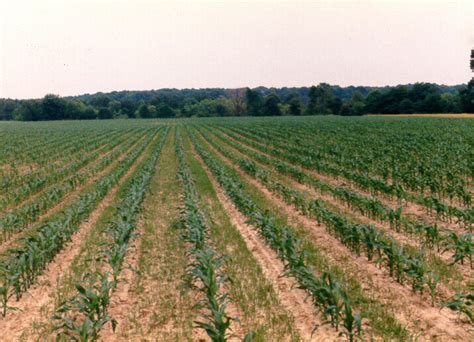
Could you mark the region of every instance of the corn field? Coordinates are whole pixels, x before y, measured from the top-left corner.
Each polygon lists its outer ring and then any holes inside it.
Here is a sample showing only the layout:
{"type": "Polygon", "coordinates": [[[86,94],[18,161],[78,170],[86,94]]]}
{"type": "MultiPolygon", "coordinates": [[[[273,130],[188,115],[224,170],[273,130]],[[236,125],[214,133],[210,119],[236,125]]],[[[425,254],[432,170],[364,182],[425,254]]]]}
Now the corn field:
{"type": "Polygon", "coordinates": [[[465,118],[387,117],[338,118],[327,116],[315,117],[178,119],[170,120],[123,120],[0,124],[0,329],[4,340],[112,341],[175,340],[213,341],[426,340],[474,340],[474,203],[474,121],[465,118]]]}

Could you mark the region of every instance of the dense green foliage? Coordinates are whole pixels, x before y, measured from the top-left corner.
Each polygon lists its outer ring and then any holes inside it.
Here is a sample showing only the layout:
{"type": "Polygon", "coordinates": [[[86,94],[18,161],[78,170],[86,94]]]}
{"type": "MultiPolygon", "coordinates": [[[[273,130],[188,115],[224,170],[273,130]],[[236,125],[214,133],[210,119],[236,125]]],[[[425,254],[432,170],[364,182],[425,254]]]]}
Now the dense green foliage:
{"type": "Polygon", "coordinates": [[[166,89],[146,91],[125,91],[61,98],[55,95],[46,95],[43,99],[25,100],[0,99],[0,120],[42,121],[46,120],[89,119],[193,117],[226,116],[244,116],[317,115],[331,114],[349,116],[371,113],[393,114],[406,113],[474,113],[474,82],[470,81],[468,86],[443,86],[427,83],[420,83],[390,87],[340,87],[322,83],[317,86],[296,88],[270,88],[260,87],[253,89],[166,89]]]}

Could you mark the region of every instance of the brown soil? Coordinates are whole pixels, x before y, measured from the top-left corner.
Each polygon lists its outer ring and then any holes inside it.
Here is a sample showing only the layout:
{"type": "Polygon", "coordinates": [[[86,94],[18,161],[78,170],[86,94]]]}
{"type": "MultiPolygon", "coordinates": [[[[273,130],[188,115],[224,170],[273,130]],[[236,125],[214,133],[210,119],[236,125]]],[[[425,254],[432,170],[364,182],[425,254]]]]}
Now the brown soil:
{"type": "Polygon", "coordinates": [[[123,274],[127,279],[127,283],[119,283],[118,295],[113,294],[110,312],[118,321],[117,330],[114,335],[108,327],[101,332],[101,340],[108,341],[136,341],[140,340],[163,341],[189,340],[193,335],[192,322],[195,318],[192,306],[195,302],[183,288],[183,275],[187,264],[185,250],[177,233],[171,226],[179,214],[178,207],[179,198],[176,189],[180,187],[176,176],[177,164],[172,143],[172,134],[170,134],[157,163],[157,169],[152,181],[143,205],[144,209],[138,228],[143,235],[139,236],[133,247],[133,251],[126,258],[126,264],[130,263],[139,270],[139,274],[126,269],[127,274],[123,274]]]}
{"type": "MultiPolygon", "coordinates": [[[[308,186],[299,183],[289,178],[287,180],[292,187],[305,192],[309,193],[312,197],[316,197],[321,199],[338,209],[347,217],[351,217],[362,223],[374,225],[379,230],[384,232],[389,237],[393,238],[404,245],[417,249],[423,248],[422,244],[419,240],[406,236],[405,234],[394,231],[387,222],[382,222],[374,220],[351,210],[343,201],[338,201],[330,196],[321,193],[308,186]]],[[[455,267],[463,277],[465,283],[472,282],[474,275],[468,263],[463,264],[465,265],[458,264],[450,267],[455,267]]],[[[452,252],[440,253],[435,247],[435,249],[425,251],[429,254],[433,254],[437,256],[447,264],[452,263],[452,252]]],[[[450,292],[447,296],[455,294],[450,292]]]]}
{"type": "MultiPolygon", "coordinates": [[[[23,205],[27,202],[32,200],[38,197],[49,189],[52,185],[48,185],[38,191],[31,194],[20,202],[15,204],[9,204],[1,210],[5,212],[19,207],[23,205]]],[[[80,168],[74,173],[77,173],[95,163],[102,158],[111,153],[119,147],[117,145],[114,149],[109,151],[100,153],[98,157],[80,168]]],[[[89,152],[84,153],[85,155],[89,155],[102,150],[105,145],[101,145],[101,146],[89,152]]],[[[72,164],[75,161],[71,161],[62,166],[65,168],[72,164]]],[[[53,164],[57,162],[52,162],[53,164]]],[[[66,180],[70,178],[69,176],[66,180]]],[[[78,152],[78,154],[82,152],[78,152]]]]}
{"type": "Polygon", "coordinates": [[[277,295],[283,306],[295,319],[294,323],[301,337],[305,340],[312,340],[315,338],[319,340],[332,340],[337,339],[337,332],[327,326],[321,326],[322,319],[316,315],[314,306],[307,299],[307,295],[305,291],[298,288],[297,282],[292,278],[282,277],[284,270],[284,265],[279,259],[276,253],[267,246],[264,243],[259,237],[255,228],[248,225],[245,216],[239,212],[226,195],[207,167],[201,159],[197,157],[212,183],[216,191],[219,200],[225,209],[229,216],[233,225],[239,230],[248,248],[252,252],[262,269],[265,276],[272,285],[277,295]],[[312,334],[316,326],[318,329],[312,334]]]}
{"type": "Polygon", "coordinates": [[[22,236],[30,232],[34,231],[34,229],[38,227],[38,223],[43,221],[56,214],[66,206],[71,201],[84,189],[96,182],[99,179],[111,171],[120,161],[124,160],[129,153],[136,147],[143,138],[143,137],[136,141],[133,145],[124,152],[114,161],[101,171],[95,174],[82,185],[77,187],[63,197],[60,201],[50,208],[34,222],[31,223],[26,227],[15,233],[6,240],[3,241],[0,245],[0,254],[6,252],[10,248],[14,247],[18,243],[17,239],[22,236]]]}
{"type": "MultiPolygon", "coordinates": [[[[383,231],[386,235],[395,239],[405,245],[417,249],[419,249],[423,247],[420,241],[401,233],[394,231],[387,222],[376,221],[353,210],[343,201],[339,201],[330,195],[322,193],[322,192],[308,185],[299,183],[286,175],[280,175],[291,187],[308,194],[313,197],[320,198],[344,214],[344,216],[353,218],[358,222],[374,225],[378,230],[383,231]]],[[[472,282],[474,275],[468,262],[463,265],[459,264],[449,267],[455,267],[463,277],[463,283],[468,284],[472,282]]],[[[437,249],[426,251],[436,255],[442,260],[449,265],[452,261],[452,252],[439,253],[437,249]]],[[[271,169],[277,172],[277,171],[270,167],[261,163],[249,156],[245,155],[230,145],[227,145],[233,152],[243,158],[252,160],[265,169],[271,169]]],[[[445,288],[444,291],[444,297],[451,297],[455,293],[445,288]]],[[[227,137],[231,140],[235,141],[232,137],[227,137]]]]}
{"type": "Polygon", "coordinates": [[[0,171],[2,171],[6,174],[15,172],[16,174],[21,176],[38,169],[40,165],[36,163],[31,163],[33,164],[25,164],[16,166],[15,168],[8,164],[0,165],[0,171]]]}
{"type": "MultiPolygon", "coordinates": [[[[280,199],[276,197],[257,181],[251,178],[239,169],[235,168],[240,177],[261,193],[282,212],[288,215],[289,221],[293,226],[303,226],[308,233],[307,239],[323,252],[332,263],[344,269],[348,274],[352,274],[361,284],[363,288],[375,296],[377,300],[390,306],[393,310],[398,321],[402,323],[413,332],[419,333],[426,338],[441,338],[455,340],[470,340],[474,338],[474,332],[468,332],[469,326],[460,322],[457,315],[446,309],[442,310],[430,306],[428,300],[412,293],[410,289],[396,282],[384,271],[378,268],[372,263],[367,261],[365,257],[357,257],[333,236],[329,235],[324,227],[302,215],[295,209],[285,203],[280,199]]],[[[208,144],[210,150],[229,166],[234,168],[234,164],[208,144]]]]}
{"type": "Polygon", "coordinates": [[[92,229],[97,221],[104,211],[112,202],[122,184],[130,177],[144,157],[145,150],[126,173],[122,177],[114,188],[109,191],[109,192],[84,222],[80,225],[77,233],[72,237],[71,241],[55,258],[48,266],[44,273],[40,276],[35,284],[25,292],[18,302],[9,304],[14,306],[18,310],[10,312],[6,317],[0,319],[0,331],[4,332],[2,339],[9,341],[17,340],[42,317],[43,312],[52,312],[54,306],[56,287],[60,280],[62,275],[70,268],[72,262],[81,249],[81,244],[92,229]]]}
{"type": "MultiPolygon", "coordinates": [[[[118,324],[115,335],[110,324],[106,325],[101,331],[102,341],[113,341],[117,340],[117,335],[121,333],[122,323],[129,313],[134,305],[133,294],[133,286],[136,282],[138,266],[140,245],[141,245],[141,239],[139,235],[138,238],[133,239],[127,251],[123,264],[123,269],[120,274],[119,279],[119,283],[112,295],[108,310],[110,316],[117,320],[118,324]]],[[[140,219],[137,225],[136,233],[141,234],[143,233],[143,219],[140,219]]]]}
{"type": "MultiPolygon", "coordinates": [[[[427,211],[425,207],[414,202],[404,201],[400,204],[397,200],[391,199],[381,193],[377,198],[385,205],[395,209],[401,206],[403,209],[403,214],[406,216],[421,220],[430,224],[437,224],[440,228],[453,230],[460,233],[466,233],[468,230],[455,223],[442,221],[431,215],[427,211]]],[[[345,187],[367,197],[373,197],[373,194],[361,188],[352,182],[341,177],[336,177],[321,173],[314,170],[305,168],[298,165],[291,165],[318,179],[319,179],[335,187],[345,187]]],[[[252,151],[263,155],[268,158],[275,159],[276,157],[259,150],[247,144],[244,138],[238,142],[240,144],[252,151]]],[[[236,141],[235,139],[229,136],[223,131],[220,132],[230,140],[236,141]]],[[[233,132],[238,135],[240,133],[233,132]]]]}

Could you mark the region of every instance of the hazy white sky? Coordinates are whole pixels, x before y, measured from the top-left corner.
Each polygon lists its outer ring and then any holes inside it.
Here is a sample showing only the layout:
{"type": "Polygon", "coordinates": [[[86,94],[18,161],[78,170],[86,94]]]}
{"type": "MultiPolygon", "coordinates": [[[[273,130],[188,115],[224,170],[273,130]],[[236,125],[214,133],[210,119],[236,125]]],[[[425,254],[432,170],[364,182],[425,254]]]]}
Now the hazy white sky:
{"type": "Polygon", "coordinates": [[[469,60],[470,48],[474,46],[473,32],[473,0],[444,1],[439,0],[285,1],[136,1],[102,0],[88,1],[0,0],[0,97],[29,98],[42,96],[48,93],[67,95],[126,89],[134,90],[181,87],[307,86],[321,82],[343,85],[392,85],[419,81],[449,84],[465,83],[470,79],[469,60]]]}

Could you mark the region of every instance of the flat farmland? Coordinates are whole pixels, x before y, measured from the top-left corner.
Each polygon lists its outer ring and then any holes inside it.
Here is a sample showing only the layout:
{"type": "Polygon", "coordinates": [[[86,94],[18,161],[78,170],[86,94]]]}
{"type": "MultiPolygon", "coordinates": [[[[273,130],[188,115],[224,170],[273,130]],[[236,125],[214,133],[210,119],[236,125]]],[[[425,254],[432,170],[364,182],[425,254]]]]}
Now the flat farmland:
{"type": "Polygon", "coordinates": [[[14,122],[0,123],[0,328],[3,340],[208,341],[431,340],[474,340],[473,204],[474,180],[474,121],[463,117],[313,117],[176,119],[164,120],[102,120],[26,123],[14,122]]]}

